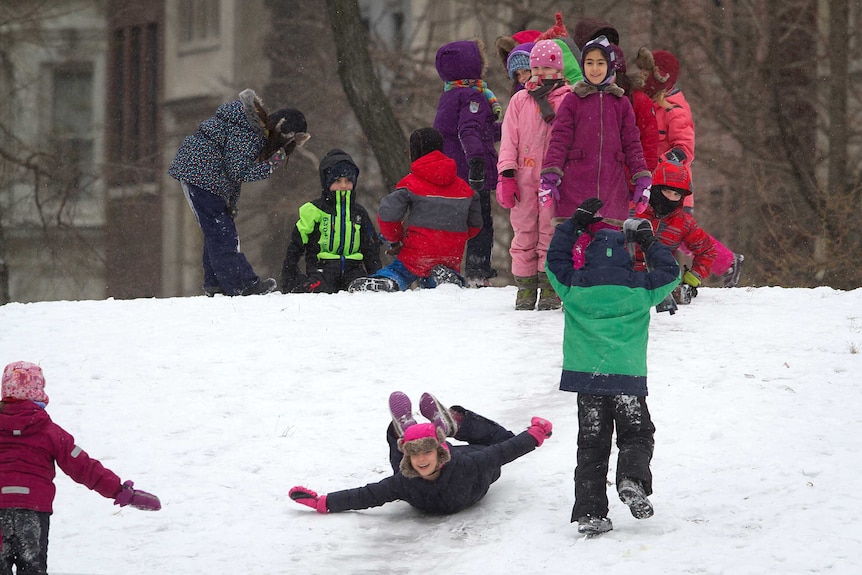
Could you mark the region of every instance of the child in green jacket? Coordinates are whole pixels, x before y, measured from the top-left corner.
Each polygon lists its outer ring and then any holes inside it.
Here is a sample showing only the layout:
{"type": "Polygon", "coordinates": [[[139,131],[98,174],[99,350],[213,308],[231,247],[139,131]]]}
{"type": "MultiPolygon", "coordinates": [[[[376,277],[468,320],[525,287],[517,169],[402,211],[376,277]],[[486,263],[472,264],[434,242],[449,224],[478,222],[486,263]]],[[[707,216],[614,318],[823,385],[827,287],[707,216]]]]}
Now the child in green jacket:
{"type": "Polygon", "coordinates": [[[364,207],[355,200],[359,169],[347,153],[339,149],[332,149],[322,159],[319,166],[322,194],[320,198],[304,204],[299,208],[299,218],[292,233],[283,265],[281,286],[284,293],[334,293],[347,287],[356,278],[371,275],[380,268],[380,242],[372,221],[364,207]],[[299,272],[299,260],[305,253],[305,275],[299,272]]]}
{"type": "Polygon", "coordinates": [[[557,227],[547,252],[546,269],[551,283],[562,302],[565,315],[563,350],[564,358],[560,390],[577,392],[579,430],[575,482],[575,501],[571,521],[579,523],[578,532],[593,535],[611,530],[606,489],[612,438],[616,426],[618,451],[616,482],[618,494],[637,519],[645,519],[654,513],[647,496],[653,492],[650,466],[654,444],[654,428],[647,406],[647,345],[651,308],[664,300],[679,282],[679,267],[669,248],[657,240],[647,220],[630,220],[636,227],[634,239],[645,255],[649,271],[634,271],[632,258],[626,246],[626,235],[616,230],[599,229],[586,249],[583,268],[575,269],[573,248],[579,236],[602,218],[596,214],[603,204],[598,198],[589,198],[579,206],[572,217],[557,227]]]}

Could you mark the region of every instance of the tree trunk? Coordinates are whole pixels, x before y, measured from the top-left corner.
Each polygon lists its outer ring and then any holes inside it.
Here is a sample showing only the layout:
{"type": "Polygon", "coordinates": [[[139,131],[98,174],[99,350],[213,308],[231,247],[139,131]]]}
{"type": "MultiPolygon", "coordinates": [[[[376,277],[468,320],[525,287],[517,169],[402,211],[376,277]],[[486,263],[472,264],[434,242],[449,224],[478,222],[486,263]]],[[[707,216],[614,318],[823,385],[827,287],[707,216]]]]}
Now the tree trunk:
{"type": "Polygon", "coordinates": [[[327,10],[334,34],[338,59],[338,73],[349,102],[378,162],[385,185],[391,190],[409,169],[409,162],[406,138],[375,73],[368,51],[368,35],[363,23],[356,0],[326,0],[327,10]]]}

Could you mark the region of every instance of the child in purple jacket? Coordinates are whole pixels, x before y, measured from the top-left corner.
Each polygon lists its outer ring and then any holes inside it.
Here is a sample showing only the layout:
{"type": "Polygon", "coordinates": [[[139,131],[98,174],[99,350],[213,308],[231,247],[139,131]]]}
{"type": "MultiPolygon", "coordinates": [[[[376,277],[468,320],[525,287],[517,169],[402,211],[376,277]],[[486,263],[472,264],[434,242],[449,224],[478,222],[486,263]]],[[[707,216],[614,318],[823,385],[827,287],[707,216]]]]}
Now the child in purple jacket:
{"type": "Polygon", "coordinates": [[[45,378],[40,366],[24,361],[7,364],[2,376],[2,395],[0,403],[0,534],[0,572],[12,574],[12,565],[17,566],[17,574],[47,574],[47,554],[49,526],[55,492],[55,463],[74,480],[121,506],[129,505],[142,510],[160,510],[159,498],[147,492],[133,489],[133,481],[120,482],[119,477],[76,445],[72,436],[52,421],[44,408],[49,399],[44,390],[45,378]]]}
{"type": "MultiPolygon", "coordinates": [[[[602,215],[605,221],[592,225],[589,231],[594,232],[603,227],[615,227],[606,220],[617,220],[621,224],[628,217],[631,200],[636,203],[651,186],[651,174],[646,164],[632,105],[622,89],[614,84],[615,58],[612,46],[605,36],[601,36],[585,44],[580,61],[584,79],[574,84],[572,93],[565,98],[557,110],[550,141],[543,163],[539,195],[550,194],[555,200],[555,213],[557,217],[569,218],[583,201],[595,196],[603,202],[602,215]],[[633,196],[627,184],[626,167],[635,186],[633,196]]],[[[577,269],[583,264],[583,253],[591,234],[583,234],[575,246],[574,264],[577,269]]]]}
{"type": "Polygon", "coordinates": [[[464,269],[468,287],[480,287],[489,285],[489,279],[496,276],[496,270],[491,267],[491,256],[494,240],[490,197],[497,184],[497,156],[495,142],[500,140],[502,108],[495,96],[482,79],[482,73],[485,68],[484,47],[479,40],[453,42],[443,45],[436,54],[436,67],[439,77],[445,82],[444,91],[440,98],[433,127],[443,135],[443,154],[457,161],[457,176],[467,181],[479,195],[484,225],[479,234],[468,241],[464,269]]]}

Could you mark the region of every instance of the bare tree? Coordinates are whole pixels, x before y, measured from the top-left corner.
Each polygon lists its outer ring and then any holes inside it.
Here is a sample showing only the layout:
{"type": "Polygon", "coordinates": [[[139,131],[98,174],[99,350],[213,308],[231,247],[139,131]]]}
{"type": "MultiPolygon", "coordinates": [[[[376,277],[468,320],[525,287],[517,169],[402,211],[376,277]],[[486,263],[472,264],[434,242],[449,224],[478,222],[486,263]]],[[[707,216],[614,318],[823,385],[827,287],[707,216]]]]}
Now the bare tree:
{"type": "Polygon", "coordinates": [[[841,288],[859,287],[862,279],[855,257],[860,245],[860,223],[852,212],[859,207],[861,162],[850,162],[852,148],[862,135],[849,120],[849,63],[860,56],[849,39],[860,32],[848,16],[849,0],[830,0],[826,20],[819,19],[819,3],[808,0],[750,0],[688,4],[683,7],[667,0],[651,0],[654,13],[663,15],[653,20],[653,48],[670,49],[681,61],[680,85],[688,97],[698,124],[696,161],[694,165],[698,221],[732,248],[747,254],[746,275],[756,283],[775,283],[787,286],[830,285],[841,288]]]}

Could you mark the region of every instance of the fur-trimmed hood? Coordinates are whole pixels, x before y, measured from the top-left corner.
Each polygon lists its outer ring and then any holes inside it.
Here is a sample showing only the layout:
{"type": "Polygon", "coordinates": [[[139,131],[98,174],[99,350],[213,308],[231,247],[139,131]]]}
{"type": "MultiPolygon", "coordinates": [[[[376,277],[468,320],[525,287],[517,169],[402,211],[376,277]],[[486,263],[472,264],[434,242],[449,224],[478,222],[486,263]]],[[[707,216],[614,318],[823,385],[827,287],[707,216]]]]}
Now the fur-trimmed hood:
{"type": "MultiPolygon", "coordinates": [[[[589,95],[597,93],[600,90],[595,86],[583,80],[573,84],[572,91],[580,97],[583,98],[589,95]]],[[[602,92],[611,94],[615,96],[622,97],[625,93],[623,89],[614,84],[603,86],[602,92]]]]}

